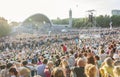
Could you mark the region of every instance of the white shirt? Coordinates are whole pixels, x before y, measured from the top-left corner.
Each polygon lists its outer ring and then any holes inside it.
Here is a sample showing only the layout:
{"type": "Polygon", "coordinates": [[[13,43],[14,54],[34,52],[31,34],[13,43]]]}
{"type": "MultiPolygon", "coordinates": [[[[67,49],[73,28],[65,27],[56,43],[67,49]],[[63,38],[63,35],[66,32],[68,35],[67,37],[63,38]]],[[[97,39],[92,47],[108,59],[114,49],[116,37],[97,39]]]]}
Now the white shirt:
{"type": "Polygon", "coordinates": [[[10,76],[13,77],[17,77],[14,75],[10,76]]]}
{"type": "Polygon", "coordinates": [[[101,61],[103,62],[105,59],[107,55],[107,54],[104,53],[104,54],[99,55],[101,61]]]}

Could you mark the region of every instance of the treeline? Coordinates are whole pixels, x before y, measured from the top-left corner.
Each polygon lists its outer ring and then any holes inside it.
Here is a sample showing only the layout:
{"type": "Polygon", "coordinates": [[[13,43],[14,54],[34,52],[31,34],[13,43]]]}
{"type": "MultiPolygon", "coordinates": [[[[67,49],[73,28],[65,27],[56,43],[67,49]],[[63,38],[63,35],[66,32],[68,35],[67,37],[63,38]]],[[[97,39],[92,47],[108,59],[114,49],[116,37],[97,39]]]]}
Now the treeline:
{"type": "MultiPolygon", "coordinates": [[[[112,21],[113,28],[114,27],[120,27],[120,16],[116,16],[116,15],[110,17],[109,15],[103,15],[105,16],[101,15],[95,18],[93,18],[95,21],[96,27],[106,28],[109,27],[110,22],[112,21]]],[[[19,23],[18,22],[14,22],[8,23],[8,22],[5,18],[1,17],[0,18],[0,37],[5,36],[9,34],[10,34],[11,30],[12,25],[13,26],[17,26],[19,23]]],[[[71,19],[73,20],[72,26],[74,27],[72,28],[88,28],[92,26],[92,23],[90,23],[88,18],[75,18],[71,19]]],[[[69,24],[69,18],[63,19],[58,18],[54,20],[52,20],[53,24],[61,24],[66,25],[64,24],[69,24]]]]}
{"type": "Polygon", "coordinates": [[[7,20],[2,17],[0,17],[0,37],[7,35],[10,33],[11,29],[9,25],[7,20]]]}
{"type": "Polygon", "coordinates": [[[18,22],[14,22],[8,23],[8,20],[2,17],[0,17],[0,37],[2,37],[10,34],[11,32],[11,28],[14,26],[18,26],[19,23],[18,22]]]}
{"type": "MultiPolygon", "coordinates": [[[[79,28],[84,27],[82,28],[88,27],[92,27],[93,25],[93,23],[96,27],[107,28],[111,25],[109,25],[111,21],[114,28],[115,27],[119,27],[120,25],[120,16],[116,15],[111,16],[111,17],[108,15],[103,15],[105,16],[101,15],[94,18],[93,16],[93,21],[91,22],[90,23],[89,18],[73,18],[72,26],[75,28],[79,28]]],[[[64,19],[59,19],[61,18],[54,20],[52,20],[53,24],[69,24],[69,19],[68,18],[64,19]]]]}

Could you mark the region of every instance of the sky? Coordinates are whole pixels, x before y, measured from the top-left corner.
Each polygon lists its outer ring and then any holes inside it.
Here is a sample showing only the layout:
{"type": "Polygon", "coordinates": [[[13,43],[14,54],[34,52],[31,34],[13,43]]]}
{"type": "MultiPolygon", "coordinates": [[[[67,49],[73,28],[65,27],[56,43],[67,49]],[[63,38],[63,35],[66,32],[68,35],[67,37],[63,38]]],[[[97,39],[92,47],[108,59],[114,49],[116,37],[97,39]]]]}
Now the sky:
{"type": "Polygon", "coordinates": [[[72,13],[72,17],[76,18],[85,17],[88,15],[88,12],[85,11],[90,10],[92,10],[93,9],[97,11],[94,11],[94,15],[96,16],[101,15],[106,15],[104,14],[111,15],[111,10],[115,9],[119,9],[120,11],[120,0],[0,0],[0,17],[4,17],[6,19],[11,22],[12,21],[22,22],[23,21],[28,17],[34,14],[39,13],[46,15],[49,19],[55,19],[59,17],[61,19],[70,17],[69,16],[69,11],[71,7],[72,13]]]}

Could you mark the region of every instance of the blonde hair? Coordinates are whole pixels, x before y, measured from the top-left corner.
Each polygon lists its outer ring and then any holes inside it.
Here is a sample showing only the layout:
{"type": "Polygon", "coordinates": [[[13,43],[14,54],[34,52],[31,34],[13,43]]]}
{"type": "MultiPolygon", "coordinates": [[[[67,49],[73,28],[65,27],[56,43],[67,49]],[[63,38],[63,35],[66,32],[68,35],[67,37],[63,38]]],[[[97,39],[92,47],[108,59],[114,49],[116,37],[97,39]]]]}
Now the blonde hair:
{"type": "Polygon", "coordinates": [[[54,65],[53,61],[48,61],[47,66],[48,64],[48,68],[49,67],[55,66],[54,65]]]}
{"type": "Polygon", "coordinates": [[[68,66],[68,62],[66,60],[62,60],[61,63],[61,67],[66,68],[64,67],[68,66]]]}
{"type": "Polygon", "coordinates": [[[79,58],[77,61],[77,66],[85,66],[86,64],[86,60],[82,58],[79,58]]]}
{"type": "Polygon", "coordinates": [[[120,77],[120,66],[115,66],[113,70],[114,76],[116,77],[120,77]]]}
{"type": "Polygon", "coordinates": [[[114,66],[112,65],[113,63],[112,64],[113,61],[111,57],[109,57],[104,60],[104,61],[107,66],[112,67],[114,66]]]}
{"type": "Polygon", "coordinates": [[[21,67],[19,71],[21,76],[28,77],[30,76],[30,70],[29,69],[25,67],[21,67]]]}
{"type": "Polygon", "coordinates": [[[65,77],[64,74],[63,70],[59,67],[55,67],[57,68],[54,68],[52,73],[53,77],[65,77]]]}
{"type": "Polygon", "coordinates": [[[97,69],[95,65],[91,64],[87,64],[85,67],[85,73],[87,77],[96,77],[97,71],[97,69]]]}

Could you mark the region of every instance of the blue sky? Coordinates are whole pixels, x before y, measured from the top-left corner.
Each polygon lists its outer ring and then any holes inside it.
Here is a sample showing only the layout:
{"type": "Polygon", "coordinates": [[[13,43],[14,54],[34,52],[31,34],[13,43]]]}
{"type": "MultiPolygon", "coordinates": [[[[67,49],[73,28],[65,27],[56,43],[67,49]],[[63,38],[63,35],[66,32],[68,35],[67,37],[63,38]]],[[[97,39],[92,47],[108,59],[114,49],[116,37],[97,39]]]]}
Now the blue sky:
{"type": "Polygon", "coordinates": [[[70,8],[72,9],[73,17],[75,18],[84,17],[85,17],[89,14],[85,11],[93,9],[97,10],[94,12],[96,16],[101,14],[104,15],[106,14],[111,15],[111,10],[114,9],[120,9],[120,0],[0,0],[0,7],[1,11],[0,12],[0,16],[5,18],[9,20],[10,21],[22,21],[24,20],[31,15],[35,14],[36,13],[42,13],[46,15],[51,19],[56,19],[58,17],[62,19],[63,18],[68,18],[69,14],[68,13],[70,8]]]}

